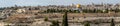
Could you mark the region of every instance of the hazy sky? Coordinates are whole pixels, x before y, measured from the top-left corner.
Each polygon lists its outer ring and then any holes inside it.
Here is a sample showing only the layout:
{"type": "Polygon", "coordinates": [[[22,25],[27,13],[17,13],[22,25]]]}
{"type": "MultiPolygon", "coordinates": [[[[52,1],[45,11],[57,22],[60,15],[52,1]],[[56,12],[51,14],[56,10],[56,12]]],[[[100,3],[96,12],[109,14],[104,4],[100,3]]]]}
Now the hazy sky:
{"type": "Polygon", "coordinates": [[[14,5],[23,6],[31,6],[44,5],[69,5],[73,3],[76,4],[89,4],[93,2],[93,3],[98,4],[103,3],[101,2],[106,3],[108,3],[113,4],[120,3],[120,0],[0,0],[0,7],[1,7],[14,6],[14,5]]]}

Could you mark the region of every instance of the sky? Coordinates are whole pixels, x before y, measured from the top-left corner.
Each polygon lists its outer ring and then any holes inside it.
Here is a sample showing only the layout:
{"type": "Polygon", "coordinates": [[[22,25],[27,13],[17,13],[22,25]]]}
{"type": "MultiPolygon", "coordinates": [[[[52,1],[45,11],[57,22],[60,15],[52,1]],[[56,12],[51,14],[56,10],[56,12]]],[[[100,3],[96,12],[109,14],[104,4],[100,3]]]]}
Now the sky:
{"type": "Polygon", "coordinates": [[[120,3],[120,0],[0,0],[0,7],[8,7],[16,5],[21,6],[33,6],[42,5],[42,6],[49,5],[69,5],[73,3],[74,4],[87,4],[96,3],[94,4],[106,3],[113,4],[120,3]]]}

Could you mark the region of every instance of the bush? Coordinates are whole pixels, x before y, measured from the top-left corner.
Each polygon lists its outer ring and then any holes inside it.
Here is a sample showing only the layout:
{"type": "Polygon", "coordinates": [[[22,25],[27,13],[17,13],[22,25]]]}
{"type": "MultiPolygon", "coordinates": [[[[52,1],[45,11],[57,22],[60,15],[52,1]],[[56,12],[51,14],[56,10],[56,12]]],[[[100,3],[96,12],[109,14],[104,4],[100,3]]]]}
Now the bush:
{"type": "Polygon", "coordinates": [[[44,21],[48,21],[48,17],[45,17],[44,21]]]}
{"type": "Polygon", "coordinates": [[[49,26],[59,26],[59,21],[51,21],[52,25],[49,26]]]}
{"type": "Polygon", "coordinates": [[[90,22],[87,22],[83,25],[86,26],[90,26],[90,22]]]}

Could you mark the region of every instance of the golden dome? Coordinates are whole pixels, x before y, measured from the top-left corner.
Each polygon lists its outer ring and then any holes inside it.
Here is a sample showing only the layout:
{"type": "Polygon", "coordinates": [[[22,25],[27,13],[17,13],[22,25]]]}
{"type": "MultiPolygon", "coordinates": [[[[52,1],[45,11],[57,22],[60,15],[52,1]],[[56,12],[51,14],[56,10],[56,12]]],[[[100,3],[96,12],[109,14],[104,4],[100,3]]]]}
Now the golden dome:
{"type": "Polygon", "coordinates": [[[76,7],[79,8],[80,8],[80,4],[77,4],[76,7]]]}

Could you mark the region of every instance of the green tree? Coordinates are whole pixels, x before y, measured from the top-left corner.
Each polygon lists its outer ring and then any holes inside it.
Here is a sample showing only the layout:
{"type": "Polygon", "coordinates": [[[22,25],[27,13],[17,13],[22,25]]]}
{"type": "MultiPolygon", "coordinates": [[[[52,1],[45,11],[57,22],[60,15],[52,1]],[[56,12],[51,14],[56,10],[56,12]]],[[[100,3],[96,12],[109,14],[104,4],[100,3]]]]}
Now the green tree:
{"type": "Polygon", "coordinates": [[[68,10],[69,13],[72,13],[72,10],[68,10]]]}
{"type": "Polygon", "coordinates": [[[45,12],[49,13],[50,11],[50,9],[47,9],[45,12]]]}
{"type": "Polygon", "coordinates": [[[109,10],[108,9],[104,9],[106,10],[105,13],[108,13],[109,10]]]}
{"type": "Polygon", "coordinates": [[[48,17],[45,17],[44,21],[48,21],[48,17]]]}
{"type": "Polygon", "coordinates": [[[112,19],[111,22],[111,26],[115,26],[114,19],[112,19]]]}
{"type": "Polygon", "coordinates": [[[118,8],[114,10],[115,12],[116,13],[120,11],[118,8]]]}
{"type": "Polygon", "coordinates": [[[62,26],[68,26],[68,22],[67,15],[67,10],[63,16],[63,19],[62,26]]]}
{"type": "Polygon", "coordinates": [[[90,26],[90,22],[87,22],[83,25],[86,26],[90,26]]]}
{"type": "Polygon", "coordinates": [[[98,11],[95,9],[94,8],[93,13],[96,13],[98,11]]]}

